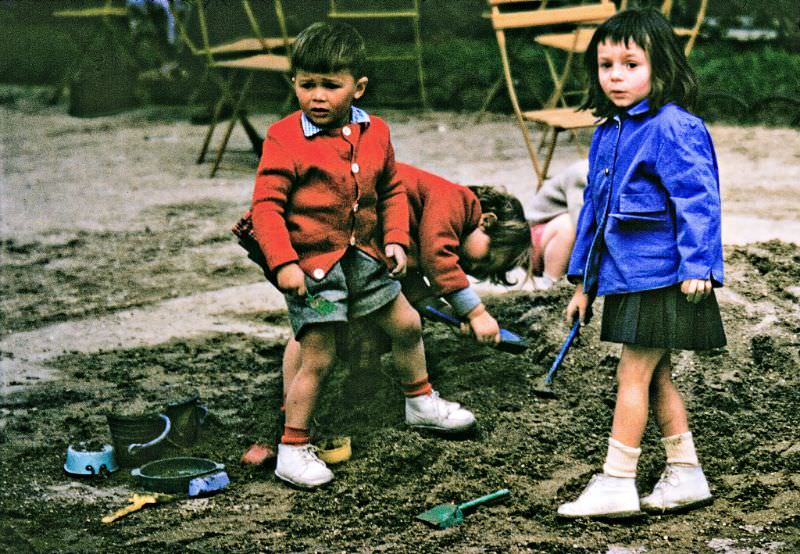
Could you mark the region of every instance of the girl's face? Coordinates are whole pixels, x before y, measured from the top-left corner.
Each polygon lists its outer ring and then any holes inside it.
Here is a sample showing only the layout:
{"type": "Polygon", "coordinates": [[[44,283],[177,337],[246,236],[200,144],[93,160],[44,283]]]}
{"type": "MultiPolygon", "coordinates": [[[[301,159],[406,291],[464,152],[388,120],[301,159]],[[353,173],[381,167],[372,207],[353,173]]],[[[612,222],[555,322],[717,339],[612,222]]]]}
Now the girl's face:
{"type": "Polygon", "coordinates": [[[623,43],[613,43],[607,40],[598,45],[598,76],[600,85],[604,93],[614,105],[620,108],[629,108],[648,96],[651,91],[651,65],[646,52],[632,40],[629,40],[627,46],[623,43]]]}
{"type": "Polygon", "coordinates": [[[350,109],[354,100],[358,99],[364,94],[367,82],[366,76],[356,80],[351,73],[344,71],[333,73],[312,73],[298,70],[294,78],[295,92],[302,110],[310,121],[320,128],[328,128],[341,127],[349,122],[351,113],[350,109]]]}

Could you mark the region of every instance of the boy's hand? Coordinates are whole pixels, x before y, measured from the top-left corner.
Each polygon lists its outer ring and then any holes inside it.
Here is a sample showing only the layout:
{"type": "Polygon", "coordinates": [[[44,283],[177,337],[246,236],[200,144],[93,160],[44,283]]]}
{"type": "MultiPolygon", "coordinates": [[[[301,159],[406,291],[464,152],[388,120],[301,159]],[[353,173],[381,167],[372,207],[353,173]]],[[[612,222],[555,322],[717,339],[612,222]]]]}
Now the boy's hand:
{"type": "Polygon", "coordinates": [[[582,284],[579,284],[576,289],[565,311],[566,319],[567,324],[571,326],[577,318],[580,318],[581,324],[584,325],[588,324],[592,316],[591,310],[589,308],[589,301],[588,296],[584,293],[582,284]]]}
{"type": "Polygon", "coordinates": [[[492,317],[482,304],[480,304],[470,312],[467,316],[469,320],[469,326],[477,341],[483,343],[499,343],[501,339],[499,325],[496,320],[492,317]]]}
{"type": "Polygon", "coordinates": [[[695,279],[687,279],[681,283],[681,292],[685,295],[688,302],[699,303],[710,295],[712,290],[712,285],[711,280],[695,279]]]}
{"type": "Polygon", "coordinates": [[[395,266],[390,272],[390,276],[399,278],[405,276],[407,267],[407,257],[404,248],[397,244],[392,243],[385,246],[385,255],[389,258],[394,260],[395,266]]]}
{"type": "Polygon", "coordinates": [[[305,296],[307,291],[305,284],[305,275],[303,271],[297,263],[290,263],[281,267],[278,271],[276,277],[279,288],[286,293],[295,294],[299,296],[305,296]]]}

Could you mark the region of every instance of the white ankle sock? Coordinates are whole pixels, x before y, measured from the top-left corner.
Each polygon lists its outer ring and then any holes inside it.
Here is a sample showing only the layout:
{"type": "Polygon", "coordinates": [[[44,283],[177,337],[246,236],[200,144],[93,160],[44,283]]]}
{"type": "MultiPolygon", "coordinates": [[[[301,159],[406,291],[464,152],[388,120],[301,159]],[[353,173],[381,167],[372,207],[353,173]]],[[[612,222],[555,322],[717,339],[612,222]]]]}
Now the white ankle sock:
{"type": "Polygon", "coordinates": [[[636,470],[641,449],[627,446],[613,438],[609,437],[609,442],[608,450],[605,462],[603,466],[603,472],[608,475],[616,477],[631,478],[636,478],[636,470]]]}
{"type": "Polygon", "coordinates": [[[694,445],[692,433],[690,431],[681,434],[665,437],[661,439],[666,452],[667,464],[674,464],[684,466],[699,466],[699,463],[694,445]]]}

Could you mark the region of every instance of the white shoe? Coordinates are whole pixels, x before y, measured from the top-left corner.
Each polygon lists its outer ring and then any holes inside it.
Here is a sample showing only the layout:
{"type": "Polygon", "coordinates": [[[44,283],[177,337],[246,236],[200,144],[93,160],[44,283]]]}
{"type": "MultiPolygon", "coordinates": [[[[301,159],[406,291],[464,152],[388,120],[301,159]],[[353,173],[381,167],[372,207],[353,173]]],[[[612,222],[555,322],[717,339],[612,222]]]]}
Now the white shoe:
{"type": "Polygon", "coordinates": [[[317,487],[329,482],[333,479],[334,474],[316,454],[317,449],[314,445],[308,444],[297,446],[293,445],[279,444],[275,473],[277,477],[299,487],[309,489],[317,487]]]}
{"type": "Polygon", "coordinates": [[[651,494],[640,499],[642,509],[649,512],[663,513],[687,509],[709,504],[712,500],[712,496],[702,468],[698,466],[683,466],[668,464],[654,488],[651,494]]]}
{"type": "Polygon", "coordinates": [[[569,518],[594,517],[607,518],[621,518],[641,515],[639,499],[634,478],[616,477],[600,473],[593,476],[587,486],[577,500],[560,505],[558,509],[558,516],[569,518]]]}
{"type": "Polygon", "coordinates": [[[412,427],[432,429],[440,431],[454,433],[463,431],[473,426],[475,422],[475,417],[471,412],[462,407],[459,403],[447,401],[441,398],[437,391],[432,391],[430,394],[407,398],[405,402],[405,411],[406,423],[412,427]]]}

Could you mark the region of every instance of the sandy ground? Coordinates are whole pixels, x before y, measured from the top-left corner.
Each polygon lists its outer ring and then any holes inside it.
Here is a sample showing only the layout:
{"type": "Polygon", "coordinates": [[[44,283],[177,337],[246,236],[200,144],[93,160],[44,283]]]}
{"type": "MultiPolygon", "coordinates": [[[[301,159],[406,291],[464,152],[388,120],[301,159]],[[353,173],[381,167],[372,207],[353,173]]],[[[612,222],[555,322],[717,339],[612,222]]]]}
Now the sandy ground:
{"type": "MultiPolygon", "coordinates": [[[[483,399],[468,387],[485,386],[501,412],[484,408],[484,440],[497,428],[512,434],[532,424],[537,448],[489,444],[484,457],[476,456],[472,440],[453,444],[452,451],[380,426],[384,412],[337,412],[335,405],[324,405],[321,411],[347,428],[358,415],[378,421],[360,440],[372,449],[319,502],[340,502],[341,511],[289,491],[264,474],[239,469],[230,473],[242,484],[225,496],[189,501],[160,516],[148,514],[113,535],[94,522],[98,513],[124,502],[132,483],[119,476],[100,486],[70,480],[58,471],[68,439],[105,428],[98,414],[136,387],[176,382],[175,358],[202,377],[204,397],[214,402],[226,434],[200,453],[224,455],[230,465],[247,442],[265,436],[236,409],[279,388],[276,371],[254,377],[238,365],[243,352],[256,351],[256,362],[275,368],[287,330],[281,297],[260,278],[226,231],[249,201],[256,162],[244,133],[237,126],[219,174],[209,179],[210,164],[194,164],[206,128],[190,124],[184,109],[155,107],[90,119],[69,118],[63,105],[46,106],[42,90],[3,86],[0,109],[0,226],[4,327],[0,333],[2,467],[8,473],[30,462],[29,476],[5,489],[0,503],[10,523],[1,545],[12,551],[146,551],[146,542],[156,537],[156,551],[279,551],[281,543],[293,551],[570,551],[630,553],[650,551],[791,552],[799,538],[785,529],[798,524],[797,439],[783,427],[771,428],[775,439],[766,446],[778,467],[760,465],[734,448],[712,462],[721,499],[706,516],[699,539],[691,539],[693,519],[661,520],[648,527],[558,526],[552,523],[553,502],[577,493],[597,456],[596,449],[579,440],[567,448],[551,433],[563,433],[576,422],[595,421],[608,407],[609,390],[599,389],[580,404],[573,380],[565,404],[527,406],[519,397],[519,374],[508,359],[488,360],[479,352],[454,348],[451,337],[431,330],[429,353],[439,377],[474,405],[483,399]],[[413,514],[419,506],[457,497],[472,483],[490,486],[503,479],[503,467],[521,500],[502,512],[503,522],[478,517],[473,531],[423,537],[393,521],[393,513],[413,514]],[[370,472],[386,462],[391,475],[427,468],[417,481],[392,483],[370,472]],[[495,368],[462,381],[454,369],[475,363],[495,368]],[[64,502],[80,516],[61,528],[54,523],[64,502]],[[747,460],[757,473],[723,467],[739,457],[747,460]],[[454,463],[468,476],[451,476],[454,463]],[[388,462],[380,452],[401,457],[388,462]],[[58,411],[44,417],[51,402],[58,411]],[[386,504],[369,511],[379,497],[386,504]],[[40,500],[47,509],[36,516],[40,500]]],[[[738,396],[739,357],[758,369],[764,407],[771,391],[787,402],[796,383],[797,334],[800,320],[797,248],[785,243],[800,243],[800,134],[797,130],[711,125],[720,165],[723,200],[723,239],[732,254],[731,288],[720,293],[731,329],[731,350],[718,372],[713,357],[698,359],[715,397],[704,403],[697,392],[702,417],[720,419],[719,440],[730,439],[729,420],[765,414],[738,396]],[[783,369],[765,360],[773,355],[794,371],[778,383],[768,380],[783,369]]],[[[477,122],[474,114],[377,112],[391,123],[397,158],[462,183],[503,185],[524,200],[534,193],[534,177],[518,130],[511,117],[494,115],[477,122]]],[[[542,296],[498,298],[498,311],[536,344],[527,361],[544,365],[563,335],[557,323],[566,290],[558,289],[542,296]]],[[[573,364],[583,369],[614,364],[610,348],[591,346],[573,364]]],[[[578,158],[573,144],[563,144],[552,167],[555,173],[578,158]]],[[[261,129],[276,119],[272,114],[255,114],[251,120],[261,129]]],[[[657,479],[656,461],[645,463],[645,479],[657,479]]],[[[795,417],[789,405],[780,407],[785,426],[795,417]]],[[[754,441],[755,421],[737,441],[754,441]]],[[[702,384],[684,375],[693,391],[702,384]]]]}
{"type": "MultiPolygon", "coordinates": [[[[13,109],[3,110],[2,173],[2,198],[0,206],[0,237],[23,243],[32,239],[58,241],[60,237],[82,231],[140,231],[150,224],[141,214],[154,206],[213,200],[248,206],[256,160],[244,131],[237,124],[219,172],[209,179],[210,162],[194,164],[206,127],[190,124],[180,109],[143,109],[106,117],[83,119],[67,116],[63,106],[45,107],[42,102],[44,91],[10,88],[4,92],[13,109]]],[[[710,126],[718,154],[723,202],[723,243],[740,244],[775,239],[800,243],[800,134],[796,129],[720,126],[710,126]]],[[[475,114],[378,112],[391,123],[397,158],[461,183],[502,185],[524,202],[535,192],[535,179],[519,132],[510,116],[490,115],[478,119],[475,114]]],[[[200,332],[225,324],[218,315],[256,304],[271,310],[283,302],[274,289],[262,283],[249,287],[246,302],[240,289],[220,290],[142,311],[111,314],[91,333],[69,331],[74,323],[0,339],[0,348],[17,353],[14,371],[46,372],[38,363],[26,368],[24,360],[40,360],[66,350],[94,350],[109,344],[137,344],[200,332]],[[159,325],[164,310],[171,313],[178,308],[187,314],[184,325],[159,325]],[[47,344],[46,355],[32,351],[33,344],[47,344]]],[[[579,149],[566,142],[557,149],[550,173],[557,173],[579,158],[579,149]]],[[[251,118],[256,128],[265,129],[277,116],[259,113],[251,118]]],[[[5,387],[14,378],[7,361],[4,372],[5,387]]],[[[500,292],[496,287],[484,286],[485,292],[500,292]]]]}

